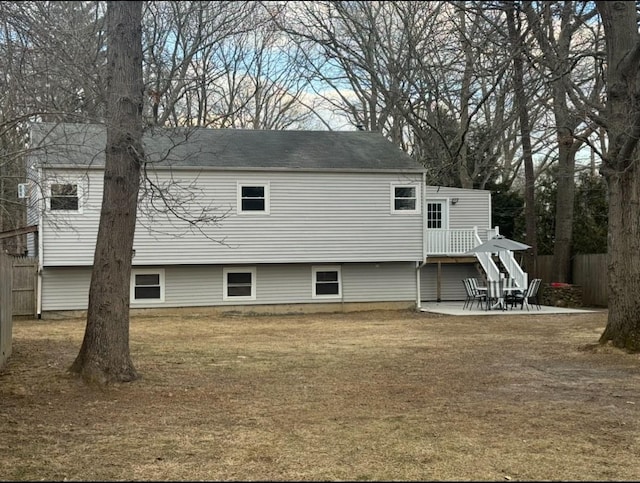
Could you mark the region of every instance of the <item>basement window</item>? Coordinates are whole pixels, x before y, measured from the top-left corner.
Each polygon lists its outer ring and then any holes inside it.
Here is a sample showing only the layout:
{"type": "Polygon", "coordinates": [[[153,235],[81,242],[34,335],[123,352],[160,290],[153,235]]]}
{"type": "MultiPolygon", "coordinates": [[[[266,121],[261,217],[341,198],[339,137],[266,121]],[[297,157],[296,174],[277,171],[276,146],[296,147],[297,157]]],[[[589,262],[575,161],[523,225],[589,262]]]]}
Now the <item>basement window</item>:
{"type": "Polygon", "coordinates": [[[256,300],[256,269],[252,267],[250,268],[227,268],[223,269],[223,300],[256,300]]]}
{"type": "Polygon", "coordinates": [[[149,301],[164,302],[164,270],[132,270],[131,297],[131,301],[149,301]]]}
{"type": "Polygon", "coordinates": [[[312,267],[313,298],[341,298],[341,272],[339,266],[319,266],[317,267],[312,267]]]}

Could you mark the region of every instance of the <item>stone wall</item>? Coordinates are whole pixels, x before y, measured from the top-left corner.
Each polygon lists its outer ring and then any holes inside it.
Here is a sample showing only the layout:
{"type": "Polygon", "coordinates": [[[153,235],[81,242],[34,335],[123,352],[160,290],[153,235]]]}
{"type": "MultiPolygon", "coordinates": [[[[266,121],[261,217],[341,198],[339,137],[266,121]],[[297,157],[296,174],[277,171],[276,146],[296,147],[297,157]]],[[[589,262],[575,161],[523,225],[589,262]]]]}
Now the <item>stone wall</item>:
{"type": "Polygon", "coordinates": [[[548,284],[542,284],[540,288],[539,300],[542,305],[561,307],[575,308],[583,306],[582,287],[577,285],[564,284],[560,286],[555,286],[552,284],[546,283],[548,284]]]}

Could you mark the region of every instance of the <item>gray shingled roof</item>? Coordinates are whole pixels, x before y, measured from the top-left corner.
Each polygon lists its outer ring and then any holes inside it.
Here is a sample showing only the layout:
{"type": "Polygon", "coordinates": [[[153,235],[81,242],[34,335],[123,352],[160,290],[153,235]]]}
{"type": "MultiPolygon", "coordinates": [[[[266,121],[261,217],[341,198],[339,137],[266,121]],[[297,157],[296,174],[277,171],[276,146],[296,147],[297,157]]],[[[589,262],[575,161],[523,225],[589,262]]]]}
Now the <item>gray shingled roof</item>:
{"type": "MultiPolygon", "coordinates": [[[[378,133],[362,131],[282,131],[196,128],[192,129],[163,129],[155,128],[146,132],[143,140],[146,154],[149,160],[159,164],[175,167],[192,167],[221,169],[344,170],[422,172],[424,168],[378,133]]],[[[105,160],[106,130],[105,125],[34,123],[32,127],[31,146],[43,148],[36,150],[36,157],[49,165],[66,166],[103,166],[105,160]]]]}

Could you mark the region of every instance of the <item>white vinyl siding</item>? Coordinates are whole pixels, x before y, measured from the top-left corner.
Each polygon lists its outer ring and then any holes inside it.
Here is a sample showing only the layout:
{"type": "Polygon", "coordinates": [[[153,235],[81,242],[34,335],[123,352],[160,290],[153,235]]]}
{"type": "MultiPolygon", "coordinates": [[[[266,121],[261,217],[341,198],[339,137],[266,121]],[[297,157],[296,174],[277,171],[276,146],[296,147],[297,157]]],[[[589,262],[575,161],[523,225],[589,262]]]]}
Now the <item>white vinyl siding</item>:
{"type": "Polygon", "coordinates": [[[42,287],[41,294],[43,311],[72,310],[86,310],[88,305],[88,298],[91,275],[91,267],[58,267],[50,269],[44,269],[42,273],[42,287]]]}
{"type": "Polygon", "coordinates": [[[342,277],[342,299],[346,302],[393,301],[415,301],[416,295],[416,274],[415,263],[411,262],[401,263],[343,264],[341,273],[342,277]]]}
{"type": "MultiPolygon", "coordinates": [[[[440,293],[441,301],[456,301],[465,299],[465,292],[462,280],[466,278],[479,276],[478,272],[473,264],[442,264],[441,269],[442,276],[440,293]]],[[[427,265],[421,269],[421,279],[420,288],[422,301],[437,301],[437,263],[427,265]]]]}
{"type": "Polygon", "coordinates": [[[491,212],[491,192],[487,190],[468,189],[444,187],[426,186],[426,204],[431,200],[443,201],[448,204],[447,211],[449,229],[469,229],[475,226],[486,229],[492,227],[491,212]],[[454,205],[452,203],[453,198],[458,200],[454,205]]]}
{"type": "MultiPolygon", "coordinates": [[[[255,299],[236,300],[223,298],[223,274],[225,267],[219,265],[207,266],[172,266],[164,268],[164,299],[162,303],[141,300],[132,304],[132,308],[220,306],[239,305],[329,303],[336,302],[335,298],[322,299],[313,297],[312,267],[321,267],[320,265],[300,264],[270,264],[255,266],[256,294],[255,299]]],[[[341,291],[341,302],[411,302],[415,300],[415,263],[411,262],[391,263],[349,263],[340,265],[341,291]]],[[[87,306],[91,267],[59,268],[44,268],[43,275],[43,311],[70,310],[85,310],[87,306]]]]}
{"type": "MultiPolygon", "coordinates": [[[[153,220],[148,219],[147,207],[139,209],[134,246],[136,253],[133,263],[141,266],[218,264],[231,265],[269,263],[314,263],[416,261],[422,259],[422,214],[393,215],[389,209],[390,185],[407,185],[409,180],[419,182],[421,175],[378,173],[349,173],[265,172],[260,175],[268,189],[270,216],[237,214],[238,179],[245,175],[231,171],[203,171],[198,174],[198,194],[191,202],[195,214],[201,206],[212,206],[221,217],[217,223],[204,227],[202,232],[171,216],[155,212],[153,220]]],[[[84,213],[68,219],[68,226],[62,227],[57,218],[45,216],[40,234],[44,249],[42,255],[43,266],[85,266],[92,265],[100,213],[102,190],[102,170],[88,170],[91,188],[83,205],[84,213]]],[[[175,170],[172,174],[175,181],[185,184],[193,182],[196,172],[175,170]]],[[[163,173],[157,181],[161,184],[167,174],[163,173]]]]}

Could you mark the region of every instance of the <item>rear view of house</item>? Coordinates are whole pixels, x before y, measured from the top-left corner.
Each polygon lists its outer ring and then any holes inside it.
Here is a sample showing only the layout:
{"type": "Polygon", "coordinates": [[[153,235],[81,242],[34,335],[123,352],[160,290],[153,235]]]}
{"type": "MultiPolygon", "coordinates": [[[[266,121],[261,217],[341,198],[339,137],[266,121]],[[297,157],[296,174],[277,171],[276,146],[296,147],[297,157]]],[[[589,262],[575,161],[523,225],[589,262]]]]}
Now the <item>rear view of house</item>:
{"type": "MultiPolygon", "coordinates": [[[[219,307],[270,310],[349,310],[353,308],[414,307],[423,300],[442,296],[442,287],[449,298],[463,298],[459,275],[475,268],[468,260],[456,269],[442,270],[427,262],[430,256],[449,256],[458,232],[475,235],[471,247],[491,234],[489,192],[425,186],[425,169],[379,134],[370,132],[220,130],[202,129],[151,129],[144,135],[146,184],[142,186],[132,258],[131,308],[219,307]]],[[[102,125],[34,123],[32,133],[30,224],[38,225],[38,233],[29,235],[29,251],[39,256],[40,270],[39,315],[51,312],[86,310],[101,204],[107,130],[102,125]]]]}
{"type": "MultiPolygon", "coordinates": [[[[416,303],[416,266],[423,258],[422,201],[424,197],[423,169],[378,134],[367,132],[319,132],[220,130],[149,131],[145,137],[147,178],[173,200],[166,207],[156,192],[142,191],[134,245],[131,308],[293,304],[416,303]],[[191,222],[202,216],[204,210],[219,217],[216,223],[196,228],[191,222]],[[167,208],[184,214],[184,220],[175,217],[167,208]]],[[[79,124],[38,124],[33,127],[33,169],[40,191],[37,213],[40,230],[38,251],[41,265],[41,311],[85,310],[101,204],[106,131],[103,126],[79,124]]]]}

